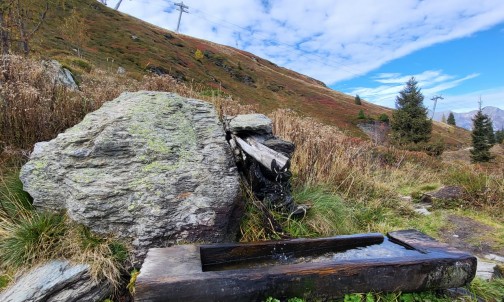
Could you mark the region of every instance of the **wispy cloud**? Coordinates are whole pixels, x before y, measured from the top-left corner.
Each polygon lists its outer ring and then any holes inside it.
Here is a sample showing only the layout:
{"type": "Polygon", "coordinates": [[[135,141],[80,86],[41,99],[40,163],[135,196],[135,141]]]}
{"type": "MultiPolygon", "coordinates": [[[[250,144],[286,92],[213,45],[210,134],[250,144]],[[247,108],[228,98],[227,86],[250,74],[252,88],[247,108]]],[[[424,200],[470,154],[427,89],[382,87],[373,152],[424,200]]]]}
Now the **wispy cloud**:
{"type": "Polygon", "coordinates": [[[503,108],[504,102],[504,87],[495,89],[490,89],[475,91],[470,93],[455,95],[446,95],[444,100],[438,104],[439,111],[451,110],[455,112],[466,112],[478,109],[478,102],[481,97],[483,107],[488,106],[503,108]]]}
{"type": "Polygon", "coordinates": [[[363,98],[374,103],[393,108],[395,103],[395,99],[398,93],[403,89],[406,82],[413,76],[417,81],[419,86],[422,90],[423,94],[427,99],[448,89],[453,88],[468,80],[479,76],[479,74],[470,74],[463,77],[459,77],[452,75],[444,74],[442,70],[428,70],[419,74],[409,75],[403,75],[399,73],[382,73],[377,75],[372,79],[380,85],[372,88],[366,87],[359,87],[351,89],[348,93],[355,96],[357,94],[363,98]]]}
{"type": "MultiPolygon", "coordinates": [[[[302,0],[298,1],[284,0],[269,1],[249,0],[232,1],[222,0],[207,1],[185,0],[190,12],[182,17],[181,32],[194,36],[247,50],[281,65],[311,76],[330,84],[365,74],[390,61],[431,45],[470,35],[504,21],[504,0],[475,1],[471,0],[380,0],[302,0]]],[[[169,29],[174,29],[178,18],[178,11],[174,10],[173,2],[166,0],[137,0],[122,2],[121,10],[144,20],[169,29]]],[[[449,79],[439,78],[437,82],[446,84],[449,79]]],[[[384,77],[381,81],[391,81],[389,77],[384,77]]],[[[115,5],[116,1],[109,1],[110,5],[115,5]]],[[[387,82],[379,82],[386,84],[394,84],[387,82]]]]}

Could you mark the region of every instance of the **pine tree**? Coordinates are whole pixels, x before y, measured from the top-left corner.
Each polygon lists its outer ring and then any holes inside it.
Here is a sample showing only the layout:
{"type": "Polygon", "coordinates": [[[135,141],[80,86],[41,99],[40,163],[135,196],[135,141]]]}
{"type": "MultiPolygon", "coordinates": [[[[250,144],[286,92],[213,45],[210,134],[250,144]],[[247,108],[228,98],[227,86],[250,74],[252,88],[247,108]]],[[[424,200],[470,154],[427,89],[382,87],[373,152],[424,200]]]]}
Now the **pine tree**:
{"type": "Polygon", "coordinates": [[[492,146],[495,145],[496,140],[493,128],[493,123],[490,117],[488,117],[488,119],[485,125],[485,129],[487,134],[489,144],[492,146]]]}
{"type": "Polygon", "coordinates": [[[496,143],[502,144],[504,140],[504,128],[500,128],[502,129],[495,132],[495,137],[496,143]]]}
{"type": "MultiPolygon", "coordinates": [[[[488,116],[484,114],[481,109],[477,113],[473,119],[472,142],[473,149],[471,151],[471,158],[473,162],[486,162],[493,158],[490,153],[490,148],[493,146],[489,139],[490,137],[488,131],[489,123],[491,127],[491,120],[488,116]]],[[[493,128],[492,133],[493,135],[493,128]]]]}
{"type": "Polygon", "coordinates": [[[417,82],[413,76],[406,84],[406,85],[396,98],[396,111],[393,113],[391,125],[393,142],[399,145],[414,143],[426,142],[430,139],[432,128],[432,122],[427,117],[427,110],[423,105],[423,100],[424,98],[420,90],[417,86],[417,82]]]}
{"type": "Polygon", "coordinates": [[[360,98],[358,94],[357,96],[356,94],[355,99],[354,101],[356,105],[362,105],[361,99],[360,98]]]}
{"type": "Polygon", "coordinates": [[[361,109],[358,114],[358,117],[356,118],[361,119],[366,119],[366,117],[363,110],[361,109]]]}
{"type": "Polygon", "coordinates": [[[451,125],[456,126],[456,123],[454,115],[451,111],[450,113],[447,120],[447,124],[451,125]]]}

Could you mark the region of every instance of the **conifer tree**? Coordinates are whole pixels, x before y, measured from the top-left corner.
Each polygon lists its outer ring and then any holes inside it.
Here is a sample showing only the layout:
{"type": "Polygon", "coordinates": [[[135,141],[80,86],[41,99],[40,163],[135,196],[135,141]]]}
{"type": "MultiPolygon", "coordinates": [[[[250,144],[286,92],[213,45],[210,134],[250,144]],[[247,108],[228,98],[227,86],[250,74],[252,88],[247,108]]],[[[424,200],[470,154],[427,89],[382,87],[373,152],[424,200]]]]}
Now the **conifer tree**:
{"type": "Polygon", "coordinates": [[[355,99],[354,101],[356,105],[362,105],[361,99],[360,98],[358,94],[357,96],[356,94],[355,99]]]}
{"type": "MultiPolygon", "coordinates": [[[[492,143],[490,139],[488,128],[492,124],[491,120],[487,115],[482,112],[481,107],[473,118],[472,143],[473,149],[469,152],[471,152],[471,158],[473,162],[486,162],[493,158],[490,153],[490,148],[492,147],[492,143]]],[[[492,137],[493,135],[493,128],[492,130],[492,137]]]]}
{"type": "Polygon", "coordinates": [[[454,115],[451,111],[450,113],[447,120],[447,124],[451,125],[456,126],[456,123],[454,115]]]}
{"type": "Polygon", "coordinates": [[[504,140],[504,128],[501,128],[501,130],[497,130],[495,133],[495,137],[496,143],[502,144],[504,140]]]}
{"type": "Polygon", "coordinates": [[[396,98],[396,110],[393,114],[391,124],[393,142],[399,145],[414,143],[426,142],[430,139],[432,128],[432,121],[427,118],[427,110],[422,103],[424,98],[420,90],[417,86],[417,82],[413,76],[406,84],[406,85],[396,98]]]}
{"type": "Polygon", "coordinates": [[[447,123],[446,117],[444,113],[443,113],[441,121],[443,123],[447,123]]]}

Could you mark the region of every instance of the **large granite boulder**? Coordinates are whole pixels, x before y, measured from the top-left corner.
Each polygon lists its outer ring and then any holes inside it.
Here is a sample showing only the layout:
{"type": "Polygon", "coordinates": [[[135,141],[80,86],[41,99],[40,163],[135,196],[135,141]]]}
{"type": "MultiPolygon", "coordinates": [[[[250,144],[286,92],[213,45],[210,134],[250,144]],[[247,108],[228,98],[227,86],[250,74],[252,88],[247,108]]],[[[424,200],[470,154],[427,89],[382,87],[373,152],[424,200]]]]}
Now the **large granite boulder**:
{"type": "Polygon", "coordinates": [[[39,266],[24,274],[19,278],[10,287],[0,294],[0,301],[5,302],[24,302],[28,301],[35,302],[55,301],[68,302],[89,302],[102,301],[111,294],[110,287],[107,283],[102,282],[98,282],[91,277],[89,265],[83,264],[72,264],[65,260],[55,260],[39,266]]]}
{"type": "Polygon", "coordinates": [[[242,207],[238,173],[221,125],[211,104],[197,100],[182,98],[174,93],[144,92],[124,93],[116,99],[103,105],[100,109],[87,115],[82,122],[48,142],[37,143],[28,163],[22,168],[20,177],[26,190],[33,197],[35,208],[54,211],[66,211],[72,219],[89,227],[96,232],[104,234],[112,233],[122,238],[131,240],[137,256],[143,256],[148,248],[165,246],[181,241],[221,242],[234,238],[238,219],[242,207]]]}

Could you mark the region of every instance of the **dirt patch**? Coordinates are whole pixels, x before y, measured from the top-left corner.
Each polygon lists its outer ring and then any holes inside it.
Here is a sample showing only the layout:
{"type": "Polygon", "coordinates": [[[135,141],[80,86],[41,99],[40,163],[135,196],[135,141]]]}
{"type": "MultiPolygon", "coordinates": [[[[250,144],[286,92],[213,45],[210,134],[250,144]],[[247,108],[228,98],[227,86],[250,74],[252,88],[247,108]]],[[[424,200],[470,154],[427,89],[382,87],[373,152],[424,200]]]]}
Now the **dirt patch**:
{"type": "Polygon", "coordinates": [[[492,253],[500,255],[504,255],[504,247],[499,247],[499,243],[491,236],[495,236],[496,230],[492,227],[469,218],[456,215],[449,215],[447,218],[448,224],[447,222],[448,227],[441,229],[441,241],[461,250],[469,252],[480,256],[492,253]]]}

